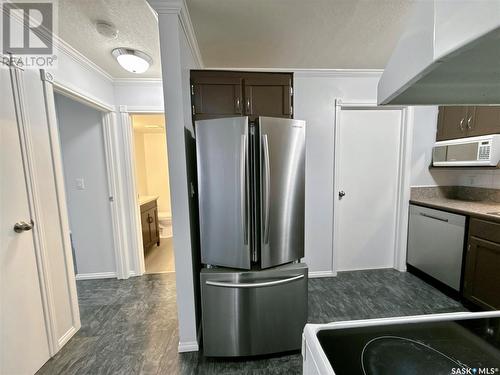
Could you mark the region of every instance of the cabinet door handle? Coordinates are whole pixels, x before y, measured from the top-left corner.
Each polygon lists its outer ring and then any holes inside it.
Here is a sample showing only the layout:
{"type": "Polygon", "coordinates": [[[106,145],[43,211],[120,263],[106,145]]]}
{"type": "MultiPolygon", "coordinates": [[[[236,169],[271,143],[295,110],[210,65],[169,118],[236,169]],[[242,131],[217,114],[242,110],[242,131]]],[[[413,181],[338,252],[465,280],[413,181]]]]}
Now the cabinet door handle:
{"type": "Polygon", "coordinates": [[[463,117],[460,121],[459,125],[459,129],[462,131],[464,131],[464,127],[463,124],[465,120],[463,117]]]}
{"type": "Polygon", "coordinates": [[[467,121],[467,127],[470,131],[472,128],[472,116],[470,116],[467,121]]]}
{"type": "Polygon", "coordinates": [[[247,98],[246,101],[246,114],[251,114],[250,105],[250,98],[247,98]]]}
{"type": "Polygon", "coordinates": [[[239,113],[241,113],[240,102],[240,97],[236,97],[236,111],[239,113]]]}

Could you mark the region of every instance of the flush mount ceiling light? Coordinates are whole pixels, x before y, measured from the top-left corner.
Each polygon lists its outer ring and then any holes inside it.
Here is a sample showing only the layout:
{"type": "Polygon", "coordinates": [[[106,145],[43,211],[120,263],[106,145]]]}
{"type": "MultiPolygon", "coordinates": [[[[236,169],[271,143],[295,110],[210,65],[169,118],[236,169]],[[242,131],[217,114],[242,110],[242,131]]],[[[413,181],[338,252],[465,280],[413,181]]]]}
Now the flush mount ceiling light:
{"type": "Polygon", "coordinates": [[[126,70],[130,72],[139,74],[147,71],[149,67],[152,63],[152,58],[146,54],[140,51],[126,48],[117,48],[112,51],[112,55],[116,58],[119,64],[126,70]]]}

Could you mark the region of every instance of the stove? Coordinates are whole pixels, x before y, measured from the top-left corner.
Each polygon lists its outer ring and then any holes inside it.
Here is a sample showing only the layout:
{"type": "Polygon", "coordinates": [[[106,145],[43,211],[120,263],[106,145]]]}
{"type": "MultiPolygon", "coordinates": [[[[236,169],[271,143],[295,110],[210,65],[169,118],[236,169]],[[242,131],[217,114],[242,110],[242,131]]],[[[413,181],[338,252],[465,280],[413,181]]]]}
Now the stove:
{"type": "Polygon", "coordinates": [[[467,313],[441,314],[403,318],[381,319],[333,323],[328,325],[307,325],[304,331],[303,355],[304,359],[304,374],[364,375],[417,375],[421,374],[444,375],[456,374],[487,375],[500,374],[500,311],[486,313],[467,313]]]}

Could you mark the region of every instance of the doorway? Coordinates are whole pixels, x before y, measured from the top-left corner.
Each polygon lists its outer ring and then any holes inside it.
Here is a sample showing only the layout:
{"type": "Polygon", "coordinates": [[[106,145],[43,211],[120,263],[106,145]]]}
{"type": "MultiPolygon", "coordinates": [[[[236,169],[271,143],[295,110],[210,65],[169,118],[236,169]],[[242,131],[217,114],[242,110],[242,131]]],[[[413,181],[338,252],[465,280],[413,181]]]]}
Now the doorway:
{"type": "Polygon", "coordinates": [[[135,202],[139,209],[143,248],[139,250],[144,258],[145,273],[166,273],[175,271],[173,241],[172,221],[166,135],[165,118],[163,113],[157,113],[141,114],[131,114],[131,120],[133,132],[133,154],[135,173],[135,181],[137,196],[135,202]]]}
{"type": "Polygon", "coordinates": [[[398,268],[397,261],[401,250],[398,242],[402,213],[401,199],[405,190],[404,166],[406,151],[405,113],[403,108],[350,105],[338,105],[335,129],[334,249],[334,270],[339,271],[347,271],[382,268],[398,268]]]}
{"type": "Polygon", "coordinates": [[[116,277],[115,244],[112,228],[112,217],[105,145],[102,116],[102,112],[55,92],[54,97],[60,143],[69,221],[75,273],[77,279],[116,277]]]}

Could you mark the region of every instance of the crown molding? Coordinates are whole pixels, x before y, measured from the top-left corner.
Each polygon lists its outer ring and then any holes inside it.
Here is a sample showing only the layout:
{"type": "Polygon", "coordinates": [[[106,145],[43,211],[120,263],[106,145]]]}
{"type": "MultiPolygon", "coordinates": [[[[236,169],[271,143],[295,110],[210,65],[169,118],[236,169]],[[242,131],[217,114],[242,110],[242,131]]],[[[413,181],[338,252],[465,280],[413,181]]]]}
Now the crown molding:
{"type": "Polygon", "coordinates": [[[185,0],[147,0],[147,1],[154,11],[159,14],[179,14],[183,8],[187,8],[185,0]]]}
{"type": "Polygon", "coordinates": [[[379,77],[383,74],[383,69],[319,69],[309,68],[311,69],[303,68],[243,68],[221,67],[212,67],[203,69],[208,70],[220,70],[239,71],[262,72],[292,73],[296,76],[321,77],[329,77],[333,76],[344,77],[379,77]]]}
{"type": "Polygon", "coordinates": [[[89,59],[84,55],[69,44],[57,35],[54,35],[54,44],[56,47],[58,52],[61,52],[68,57],[72,59],[82,67],[89,71],[96,73],[100,75],[105,79],[113,83],[114,78],[108,73],[103,69],[89,59]]]}
{"type": "Polygon", "coordinates": [[[330,77],[334,76],[339,77],[369,77],[380,78],[383,72],[383,69],[288,69],[291,71],[298,77],[302,76],[307,77],[330,77]]]}
{"type": "Polygon", "coordinates": [[[146,77],[144,78],[139,77],[135,78],[114,78],[112,83],[116,86],[135,85],[139,84],[146,85],[153,85],[162,84],[162,78],[155,78],[151,77],[151,78],[146,77]]]}
{"type": "Polygon", "coordinates": [[[188,44],[195,60],[198,68],[203,68],[204,66],[201,54],[192,23],[187,5],[185,0],[147,0],[149,4],[157,14],[177,14],[182,28],[188,42],[188,44]]]}

